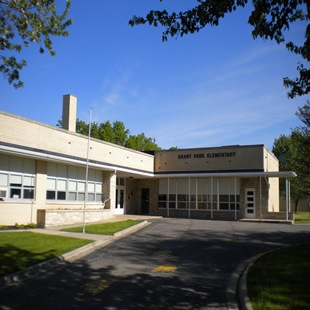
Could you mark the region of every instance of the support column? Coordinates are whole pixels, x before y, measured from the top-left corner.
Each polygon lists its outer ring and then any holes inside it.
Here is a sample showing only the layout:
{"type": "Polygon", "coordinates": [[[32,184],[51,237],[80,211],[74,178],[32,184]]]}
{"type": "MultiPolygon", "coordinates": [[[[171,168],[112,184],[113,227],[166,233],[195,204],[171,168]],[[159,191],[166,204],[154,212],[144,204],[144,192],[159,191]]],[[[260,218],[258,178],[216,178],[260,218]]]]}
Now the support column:
{"type": "Polygon", "coordinates": [[[114,212],[116,201],[115,202],[116,186],[116,172],[104,171],[103,174],[103,200],[105,203],[105,209],[112,209],[114,214],[114,212]]]}
{"type": "MultiPolygon", "coordinates": [[[[30,222],[35,222],[34,219],[39,220],[37,210],[40,209],[46,209],[46,195],[47,173],[47,162],[38,160],[36,162],[36,168],[35,189],[35,199],[34,203],[32,200],[31,209],[30,222]]],[[[45,222],[45,212],[41,212],[44,219],[42,219],[42,223],[44,222],[42,225],[44,228],[45,222]]]]}
{"type": "Polygon", "coordinates": [[[191,197],[190,184],[191,186],[190,181],[190,176],[188,179],[188,195],[189,199],[187,200],[189,200],[188,205],[188,216],[190,219],[191,215],[190,213],[191,205],[191,197]]]}
{"type": "Polygon", "coordinates": [[[167,213],[167,217],[169,217],[169,204],[170,188],[170,178],[168,178],[167,183],[167,196],[166,205],[167,213]]]}
{"type": "Polygon", "coordinates": [[[213,177],[211,177],[211,219],[213,219],[213,177]]]}
{"type": "Polygon", "coordinates": [[[234,187],[235,203],[235,220],[237,220],[237,182],[236,178],[237,179],[235,175],[234,180],[234,187]]]}
{"type": "Polygon", "coordinates": [[[262,184],[261,177],[259,177],[259,185],[260,201],[260,221],[262,221],[262,184]]]}
{"type": "Polygon", "coordinates": [[[286,180],[286,221],[288,221],[288,217],[290,208],[290,181],[287,177],[286,180]]]}

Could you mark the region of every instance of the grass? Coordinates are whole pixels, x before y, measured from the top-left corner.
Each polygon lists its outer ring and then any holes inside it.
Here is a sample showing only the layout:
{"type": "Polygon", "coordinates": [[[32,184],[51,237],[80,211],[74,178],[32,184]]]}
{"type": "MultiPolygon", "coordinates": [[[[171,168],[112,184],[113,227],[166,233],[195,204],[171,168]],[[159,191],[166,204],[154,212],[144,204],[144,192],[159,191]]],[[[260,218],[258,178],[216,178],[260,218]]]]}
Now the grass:
{"type": "Polygon", "coordinates": [[[87,244],[92,242],[92,240],[81,239],[49,235],[31,232],[0,232],[0,277],[18,271],[63,254],[87,244]]]}
{"type": "MultiPolygon", "coordinates": [[[[94,234],[111,235],[115,234],[117,232],[125,229],[137,224],[141,222],[140,220],[125,220],[127,221],[123,221],[115,222],[98,224],[86,225],[85,230],[86,233],[94,234]]],[[[80,227],[76,227],[63,229],[63,231],[81,233],[83,230],[83,226],[78,226],[80,227]]]]}
{"type": "Polygon", "coordinates": [[[275,310],[304,309],[310,309],[310,243],[293,246],[270,253],[263,256],[250,268],[247,279],[248,292],[254,310],[262,309],[266,310],[270,309],[275,310]]]}
{"type": "Polygon", "coordinates": [[[307,223],[310,224],[310,212],[299,212],[295,214],[295,223],[298,224],[298,223],[305,224],[307,223]]]}

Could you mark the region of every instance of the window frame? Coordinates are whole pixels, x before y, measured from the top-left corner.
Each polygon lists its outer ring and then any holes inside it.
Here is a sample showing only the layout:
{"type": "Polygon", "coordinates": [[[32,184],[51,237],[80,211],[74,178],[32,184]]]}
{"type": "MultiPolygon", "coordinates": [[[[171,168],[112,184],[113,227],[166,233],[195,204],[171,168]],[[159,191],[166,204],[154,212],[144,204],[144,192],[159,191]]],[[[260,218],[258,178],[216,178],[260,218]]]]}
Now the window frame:
{"type": "Polygon", "coordinates": [[[92,172],[93,178],[87,181],[81,178],[83,174],[80,167],[67,166],[61,165],[60,169],[58,169],[58,165],[54,164],[49,171],[55,172],[52,174],[57,174],[57,170],[61,170],[61,176],[47,175],[46,198],[47,202],[59,201],[75,203],[80,203],[85,201],[86,189],[87,189],[88,198],[88,202],[95,203],[102,202],[103,193],[102,192],[103,188],[103,184],[102,171],[98,170],[90,170],[89,176],[92,172]],[[53,193],[52,197],[50,198],[47,196],[52,194],[53,193]],[[65,182],[65,186],[63,187],[63,182],[65,182]],[[67,171],[65,176],[64,171],[67,171]],[[50,187],[48,186],[54,184],[54,185],[50,187]],[[74,197],[76,199],[71,199],[74,197]]]}
{"type": "Polygon", "coordinates": [[[168,194],[168,179],[160,179],[159,185],[158,204],[158,209],[165,209],[168,203],[169,208],[173,208],[185,210],[186,209],[191,208],[191,210],[210,211],[231,211],[240,210],[240,184],[237,184],[237,192],[234,194],[234,177],[220,178],[221,177],[213,178],[193,178],[190,182],[190,194],[188,188],[188,178],[176,179],[177,180],[170,180],[169,187],[169,200],[167,204],[168,194]],[[175,200],[170,200],[171,196],[175,196],[175,200]],[[177,185],[172,186],[172,181],[177,185]]]}

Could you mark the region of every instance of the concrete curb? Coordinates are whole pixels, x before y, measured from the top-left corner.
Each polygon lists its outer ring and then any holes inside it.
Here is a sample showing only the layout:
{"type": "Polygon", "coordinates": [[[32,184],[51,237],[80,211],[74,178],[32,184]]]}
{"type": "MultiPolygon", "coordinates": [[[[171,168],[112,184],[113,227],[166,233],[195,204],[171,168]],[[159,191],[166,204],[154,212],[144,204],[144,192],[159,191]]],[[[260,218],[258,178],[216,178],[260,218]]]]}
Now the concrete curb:
{"type": "Polygon", "coordinates": [[[259,259],[265,255],[276,251],[280,249],[275,249],[262,253],[261,253],[253,257],[246,261],[247,266],[244,268],[242,273],[240,276],[238,285],[237,290],[237,298],[238,298],[241,310],[253,310],[253,308],[248,294],[247,285],[247,279],[248,273],[253,264],[259,259]]]}
{"type": "Polygon", "coordinates": [[[150,225],[152,223],[145,220],[146,221],[144,221],[140,223],[123,230],[120,231],[114,234],[114,237],[120,237],[128,235],[137,231],[146,226],[150,225]]]}
{"type": "Polygon", "coordinates": [[[248,263],[248,261],[242,261],[234,271],[231,276],[226,288],[226,292],[227,308],[229,310],[239,310],[238,300],[239,288],[239,282],[242,274],[246,268],[248,263]]]}
{"type": "MultiPolygon", "coordinates": [[[[137,231],[151,224],[152,223],[145,220],[143,222],[128,228],[116,233],[112,236],[107,239],[102,240],[98,240],[72,251],[51,259],[35,265],[14,273],[0,278],[0,291],[13,287],[21,285],[24,281],[30,280],[37,276],[42,275],[53,268],[57,267],[57,266],[72,262],[77,259],[94,251],[99,248],[106,246],[113,242],[137,231]]],[[[83,239],[83,234],[80,238],[83,239]]]]}
{"type": "Polygon", "coordinates": [[[79,248],[73,251],[66,253],[61,256],[65,261],[70,262],[71,262],[80,257],[88,254],[94,251],[99,248],[106,246],[111,243],[119,239],[135,232],[151,224],[151,223],[147,221],[144,221],[140,223],[123,230],[116,233],[112,236],[110,236],[110,238],[103,240],[98,240],[86,245],[79,248]]]}
{"type": "Polygon", "coordinates": [[[253,310],[252,303],[251,305],[250,299],[248,295],[247,286],[247,277],[249,270],[255,261],[262,255],[258,255],[258,256],[251,258],[250,261],[245,269],[242,273],[238,284],[238,293],[237,295],[239,302],[241,310],[253,310]]]}

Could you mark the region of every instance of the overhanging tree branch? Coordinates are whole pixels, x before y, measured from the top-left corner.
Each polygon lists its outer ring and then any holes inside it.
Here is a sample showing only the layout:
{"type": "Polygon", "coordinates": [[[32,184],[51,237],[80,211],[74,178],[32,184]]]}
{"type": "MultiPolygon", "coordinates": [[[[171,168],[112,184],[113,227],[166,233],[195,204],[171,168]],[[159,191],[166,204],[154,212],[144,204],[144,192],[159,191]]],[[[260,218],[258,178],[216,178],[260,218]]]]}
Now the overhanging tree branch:
{"type": "Polygon", "coordinates": [[[65,8],[62,13],[58,13],[57,9],[56,0],[16,0],[8,1],[0,0],[0,70],[9,83],[16,88],[21,87],[23,84],[19,76],[20,71],[26,64],[25,60],[18,61],[14,55],[7,57],[6,54],[20,53],[24,47],[28,47],[31,43],[35,43],[39,44],[39,52],[42,53],[47,49],[52,56],[56,55],[52,43],[52,37],[65,36],[69,35],[67,28],[71,25],[72,21],[68,16],[71,0],[66,0],[65,8]]]}
{"type": "MultiPolygon", "coordinates": [[[[258,37],[267,40],[274,40],[279,44],[284,44],[288,50],[299,55],[309,64],[310,59],[310,26],[306,24],[305,35],[305,40],[302,45],[298,45],[293,42],[286,42],[285,33],[294,22],[307,22],[310,18],[310,0],[252,0],[252,5],[253,9],[249,17],[248,22],[253,28],[252,33],[254,40],[258,37]]],[[[234,11],[239,7],[243,7],[249,2],[246,0],[197,0],[197,6],[189,10],[177,13],[173,12],[169,13],[165,10],[152,10],[144,17],[133,16],[129,23],[132,27],[133,26],[149,23],[148,24],[156,27],[160,25],[164,27],[162,34],[162,41],[167,41],[169,36],[174,37],[198,32],[208,25],[213,26],[218,26],[220,19],[225,17],[229,13],[234,11]]],[[[297,69],[299,76],[294,79],[284,78],[284,86],[290,89],[287,95],[291,98],[308,94],[310,90],[310,84],[309,80],[310,72],[306,65],[299,63],[297,69]]]]}

